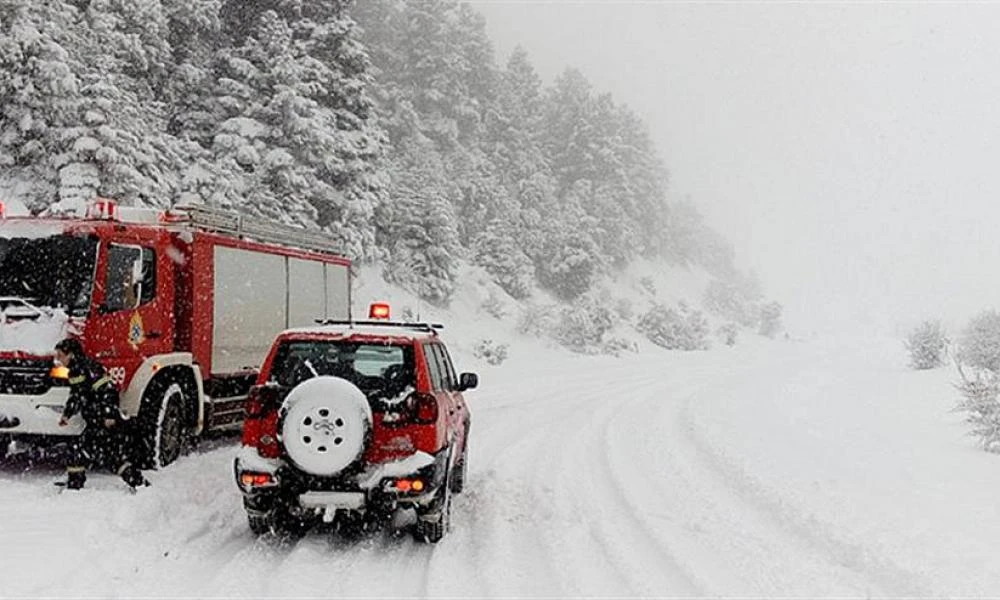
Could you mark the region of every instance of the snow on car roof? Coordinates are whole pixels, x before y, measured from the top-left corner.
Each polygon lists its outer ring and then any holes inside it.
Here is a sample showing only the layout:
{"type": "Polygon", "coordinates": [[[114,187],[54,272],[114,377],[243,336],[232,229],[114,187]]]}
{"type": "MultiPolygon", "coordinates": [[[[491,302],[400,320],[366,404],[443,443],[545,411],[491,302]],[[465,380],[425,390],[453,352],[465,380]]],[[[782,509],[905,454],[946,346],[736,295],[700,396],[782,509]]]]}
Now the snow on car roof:
{"type": "Polygon", "coordinates": [[[59,235],[65,233],[67,223],[58,221],[19,217],[8,219],[0,219],[0,238],[20,238],[35,239],[59,235]]]}
{"type": "Polygon", "coordinates": [[[433,331],[428,331],[420,328],[422,324],[414,324],[413,328],[398,324],[392,325],[376,325],[367,323],[350,325],[346,324],[320,325],[285,330],[281,335],[339,335],[346,336],[357,335],[379,337],[391,337],[413,339],[429,339],[438,335],[433,331]]]}

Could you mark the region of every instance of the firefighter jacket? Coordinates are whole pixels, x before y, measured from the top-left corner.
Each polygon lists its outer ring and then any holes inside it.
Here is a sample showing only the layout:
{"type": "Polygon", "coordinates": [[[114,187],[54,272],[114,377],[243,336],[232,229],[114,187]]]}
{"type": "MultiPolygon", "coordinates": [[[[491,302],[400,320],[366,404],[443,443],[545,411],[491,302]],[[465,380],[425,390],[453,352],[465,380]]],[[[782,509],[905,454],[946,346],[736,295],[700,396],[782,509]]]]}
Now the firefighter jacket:
{"type": "Polygon", "coordinates": [[[122,420],[119,404],[118,392],[103,366],[91,358],[83,356],[74,358],[69,366],[70,396],[61,415],[68,419],[80,412],[88,425],[103,425],[104,419],[114,419],[116,423],[122,420]]]}

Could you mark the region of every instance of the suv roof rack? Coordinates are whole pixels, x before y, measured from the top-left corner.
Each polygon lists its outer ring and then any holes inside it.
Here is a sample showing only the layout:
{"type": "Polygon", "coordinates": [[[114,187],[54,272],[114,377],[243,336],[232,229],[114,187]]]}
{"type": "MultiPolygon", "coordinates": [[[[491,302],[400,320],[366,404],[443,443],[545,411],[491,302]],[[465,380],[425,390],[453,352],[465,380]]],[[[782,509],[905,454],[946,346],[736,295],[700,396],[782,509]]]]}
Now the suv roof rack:
{"type": "Polygon", "coordinates": [[[428,332],[437,335],[437,331],[445,327],[439,323],[415,322],[400,322],[369,320],[359,321],[327,319],[316,319],[315,322],[321,325],[345,325],[353,328],[355,326],[379,326],[409,329],[424,332],[428,332]]]}

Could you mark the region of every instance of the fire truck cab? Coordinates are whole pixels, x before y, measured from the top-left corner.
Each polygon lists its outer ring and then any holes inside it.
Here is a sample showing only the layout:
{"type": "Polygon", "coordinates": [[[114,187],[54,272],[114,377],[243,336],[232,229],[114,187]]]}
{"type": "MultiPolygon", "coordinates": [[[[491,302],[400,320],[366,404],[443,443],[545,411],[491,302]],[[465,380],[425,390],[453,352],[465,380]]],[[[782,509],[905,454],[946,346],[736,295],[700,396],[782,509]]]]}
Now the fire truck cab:
{"type": "Polygon", "coordinates": [[[202,206],[165,210],[122,207],[100,198],[89,205],[86,216],[5,217],[0,202],[0,459],[6,454],[11,442],[44,443],[80,434],[84,423],[76,416],[66,428],[57,425],[68,395],[66,371],[53,364],[53,346],[63,336],[79,337],[88,353],[102,363],[120,390],[122,413],[138,420],[149,466],[163,466],[177,458],[184,439],[207,430],[238,429],[242,425],[245,399],[276,334],[290,327],[310,325],[320,314],[330,318],[350,318],[350,262],[341,256],[328,236],[202,206]]]}

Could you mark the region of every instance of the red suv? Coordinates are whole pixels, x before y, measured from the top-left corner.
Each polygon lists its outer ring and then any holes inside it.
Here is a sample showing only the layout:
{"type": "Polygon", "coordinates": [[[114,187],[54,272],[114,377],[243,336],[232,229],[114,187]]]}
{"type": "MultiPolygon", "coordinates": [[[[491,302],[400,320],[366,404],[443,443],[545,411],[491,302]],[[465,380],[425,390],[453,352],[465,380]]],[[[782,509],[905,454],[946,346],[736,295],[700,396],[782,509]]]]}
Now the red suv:
{"type": "Polygon", "coordinates": [[[379,321],[328,322],[317,328],[285,331],[275,340],[248,400],[241,450],[235,461],[235,474],[253,532],[302,532],[320,521],[350,526],[369,526],[387,522],[397,509],[412,508],[416,514],[415,537],[420,541],[439,542],[449,527],[452,494],[461,493],[466,477],[470,412],[462,393],[479,385],[477,374],[463,373],[457,378],[448,352],[437,332],[441,325],[379,321]]]}

